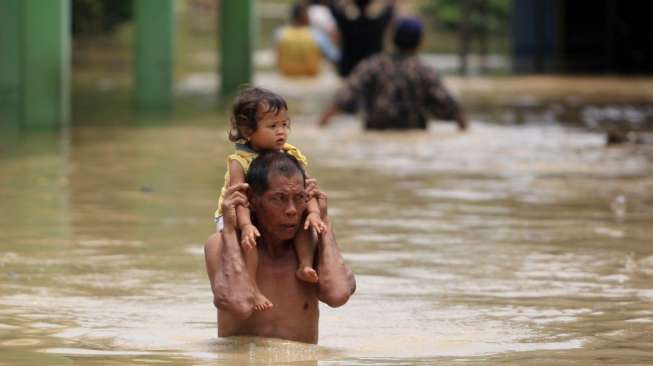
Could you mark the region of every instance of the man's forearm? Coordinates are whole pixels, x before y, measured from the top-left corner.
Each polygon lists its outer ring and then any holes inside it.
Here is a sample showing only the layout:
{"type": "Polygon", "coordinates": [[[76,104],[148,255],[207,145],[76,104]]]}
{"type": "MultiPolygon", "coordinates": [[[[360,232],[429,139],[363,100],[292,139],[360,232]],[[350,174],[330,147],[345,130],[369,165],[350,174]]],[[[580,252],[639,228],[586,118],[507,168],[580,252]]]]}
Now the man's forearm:
{"type": "Polygon", "coordinates": [[[330,221],[326,218],[327,229],[326,233],[320,237],[318,245],[318,265],[319,287],[318,295],[320,300],[332,307],[337,307],[345,304],[354,292],[356,287],[354,275],[345,262],[335,240],[335,236],[330,221]]]}
{"type": "Polygon", "coordinates": [[[462,109],[461,109],[459,105],[457,110],[456,117],[456,122],[460,131],[463,131],[467,129],[467,121],[464,113],[462,109]]]}
{"type": "Polygon", "coordinates": [[[330,121],[332,117],[336,115],[340,112],[338,106],[334,103],[332,103],[325,109],[321,116],[319,121],[318,122],[318,126],[326,126],[330,121]]]}
{"type": "Polygon", "coordinates": [[[236,230],[231,227],[224,227],[222,234],[222,244],[218,259],[220,264],[214,280],[214,286],[213,290],[214,294],[215,304],[218,308],[229,311],[238,317],[244,319],[249,317],[252,311],[254,302],[253,289],[251,285],[238,241],[236,230]]]}

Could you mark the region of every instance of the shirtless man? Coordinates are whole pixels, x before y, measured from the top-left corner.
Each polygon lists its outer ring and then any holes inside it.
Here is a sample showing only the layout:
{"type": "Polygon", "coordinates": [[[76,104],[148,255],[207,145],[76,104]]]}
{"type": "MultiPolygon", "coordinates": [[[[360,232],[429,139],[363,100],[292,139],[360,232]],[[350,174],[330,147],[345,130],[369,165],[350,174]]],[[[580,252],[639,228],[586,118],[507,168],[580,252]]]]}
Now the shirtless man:
{"type": "Polygon", "coordinates": [[[246,178],[247,183],[229,187],[223,203],[224,230],[211,236],[204,247],[207,270],[214,296],[214,303],[218,310],[218,337],[242,335],[272,337],[308,343],[318,343],[319,300],[334,308],[344,305],[355,291],[356,283],[352,272],[345,264],[335,239],[330,220],[327,215],[327,198],[313,179],[305,180],[304,172],[295,159],[286,154],[276,152],[263,155],[252,162],[246,178]],[[304,219],[307,195],[318,198],[322,219],[327,226],[326,233],[319,238],[316,258],[319,281],[316,285],[296,279],[297,258],[293,248],[293,239],[304,219]],[[254,250],[259,250],[259,260],[256,280],[259,288],[275,306],[263,311],[254,311],[254,292],[244,263],[238,239],[235,208],[239,205],[245,205],[249,207],[261,235],[254,250]]]}

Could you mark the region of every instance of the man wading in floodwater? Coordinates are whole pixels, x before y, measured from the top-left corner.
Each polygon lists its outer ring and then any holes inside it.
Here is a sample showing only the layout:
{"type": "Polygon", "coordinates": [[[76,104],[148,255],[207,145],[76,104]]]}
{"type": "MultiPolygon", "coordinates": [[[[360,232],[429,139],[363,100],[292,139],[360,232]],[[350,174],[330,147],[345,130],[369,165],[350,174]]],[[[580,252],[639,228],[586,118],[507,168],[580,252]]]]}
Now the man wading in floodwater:
{"type": "Polygon", "coordinates": [[[318,123],[322,126],[326,126],[332,117],[340,113],[355,113],[362,108],[366,129],[373,130],[427,129],[429,116],[434,116],[438,118],[455,120],[460,131],[467,129],[467,122],[460,104],[455,100],[444,86],[435,70],[423,63],[416,54],[422,39],[422,23],[417,18],[404,18],[397,21],[394,32],[393,41],[397,52],[378,54],[359,63],[336,94],[332,102],[323,113],[318,123]]]}
{"type": "Polygon", "coordinates": [[[306,181],[304,172],[298,162],[289,155],[277,151],[260,156],[252,162],[246,178],[247,184],[234,185],[227,190],[223,204],[224,227],[222,231],[211,236],[204,247],[207,270],[214,296],[214,303],[218,309],[218,333],[220,337],[243,335],[279,338],[308,343],[318,343],[319,300],[334,308],[344,305],[355,291],[356,285],[353,273],[345,264],[336,242],[331,223],[327,213],[327,198],[312,178],[306,181]],[[293,239],[297,233],[306,211],[306,198],[311,196],[317,198],[323,220],[327,227],[326,233],[319,237],[316,258],[319,282],[314,284],[298,280],[295,273],[298,264],[293,245],[293,239]],[[238,205],[248,206],[252,213],[252,218],[261,234],[254,250],[258,250],[259,258],[256,283],[275,306],[264,311],[254,311],[254,291],[246,269],[237,232],[236,209],[238,205]]]}

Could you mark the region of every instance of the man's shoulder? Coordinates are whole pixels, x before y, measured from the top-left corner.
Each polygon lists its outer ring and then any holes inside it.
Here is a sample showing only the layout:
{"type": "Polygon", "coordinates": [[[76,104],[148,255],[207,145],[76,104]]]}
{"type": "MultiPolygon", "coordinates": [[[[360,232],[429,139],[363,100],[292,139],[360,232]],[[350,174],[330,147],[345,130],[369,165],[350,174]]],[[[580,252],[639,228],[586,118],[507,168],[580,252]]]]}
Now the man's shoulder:
{"type": "Polygon", "coordinates": [[[438,76],[437,70],[431,65],[426,62],[416,53],[410,54],[396,54],[392,56],[392,60],[387,61],[399,65],[397,69],[404,71],[416,72],[423,77],[427,76],[429,77],[434,76],[438,76]]]}
{"type": "Polygon", "coordinates": [[[440,74],[436,68],[417,55],[416,54],[413,58],[414,67],[424,76],[430,78],[434,78],[439,79],[440,74]]]}
{"type": "Polygon", "coordinates": [[[355,68],[353,73],[357,72],[370,71],[376,71],[383,67],[383,65],[388,64],[393,62],[391,55],[387,53],[382,52],[382,53],[375,54],[361,61],[355,68]],[[364,71],[357,71],[362,70],[364,71]]]}

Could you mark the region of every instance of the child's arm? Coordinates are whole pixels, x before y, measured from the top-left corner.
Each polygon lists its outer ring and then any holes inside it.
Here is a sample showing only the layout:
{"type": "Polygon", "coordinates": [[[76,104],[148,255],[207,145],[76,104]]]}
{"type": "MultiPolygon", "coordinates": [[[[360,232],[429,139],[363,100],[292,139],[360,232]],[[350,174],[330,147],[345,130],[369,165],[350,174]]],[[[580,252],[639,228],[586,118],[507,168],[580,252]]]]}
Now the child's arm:
{"type": "MultiPolygon", "coordinates": [[[[256,227],[251,223],[250,212],[249,208],[239,204],[236,208],[237,224],[241,232],[241,246],[245,249],[253,249],[256,245],[256,238],[260,236],[260,234],[256,227]]],[[[245,176],[244,171],[239,162],[235,160],[231,160],[229,164],[230,177],[229,187],[246,182],[245,181],[245,176]]]]}

